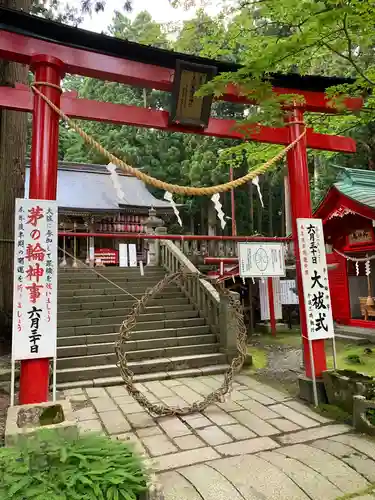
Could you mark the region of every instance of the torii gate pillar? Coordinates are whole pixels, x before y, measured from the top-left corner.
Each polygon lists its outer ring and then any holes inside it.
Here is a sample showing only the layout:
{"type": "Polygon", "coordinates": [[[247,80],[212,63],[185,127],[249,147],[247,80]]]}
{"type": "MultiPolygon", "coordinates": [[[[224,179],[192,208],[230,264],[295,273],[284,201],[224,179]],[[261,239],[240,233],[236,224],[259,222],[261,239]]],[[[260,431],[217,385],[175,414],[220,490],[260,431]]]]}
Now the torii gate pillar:
{"type": "MultiPolygon", "coordinates": [[[[59,126],[59,117],[49,106],[46,102],[37,95],[34,95],[32,146],[30,175],[29,194],[29,199],[56,200],[57,189],[59,126]]],[[[27,360],[21,361],[19,401],[21,405],[48,401],[49,385],[49,358],[27,360]]],[[[53,56],[37,55],[32,58],[31,67],[35,75],[35,80],[42,91],[55,105],[60,106],[60,83],[63,76],[63,62],[53,56]],[[52,85],[40,85],[41,81],[52,85]]]]}
{"type": "MultiPolygon", "coordinates": [[[[311,379],[312,373],[308,339],[307,321],[302,282],[302,270],[301,265],[297,231],[297,218],[312,218],[312,211],[307,160],[306,139],[305,135],[287,154],[292,221],[292,232],[296,262],[296,268],[298,295],[299,299],[301,331],[302,337],[305,373],[306,379],[311,379]]],[[[287,119],[287,124],[289,128],[290,142],[294,141],[303,131],[305,126],[303,112],[300,108],[295,107],[287,119]]],[[[317,378],[322,378],[322,373],[326,368],[326,358],[324,340],[314,340],[312,343],[315,372],[317,378]]],[[[306,392],[301,390],[301,397],[302,395],[306,392]]]]}

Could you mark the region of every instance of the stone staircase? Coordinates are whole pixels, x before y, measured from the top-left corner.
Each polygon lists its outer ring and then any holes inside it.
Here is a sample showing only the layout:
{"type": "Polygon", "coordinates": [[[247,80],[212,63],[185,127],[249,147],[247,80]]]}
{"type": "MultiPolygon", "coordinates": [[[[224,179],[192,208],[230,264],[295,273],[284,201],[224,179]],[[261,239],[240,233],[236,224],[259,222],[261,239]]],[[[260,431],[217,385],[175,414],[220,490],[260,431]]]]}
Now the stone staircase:
{"type": "MultiPolygon", "coordinates": [[[[87,386],[113,385],[122,383],[114,350],[114,344],[118,337],[119,326],[129,312],[135,298],[140,298],[146,290],[156,284],[165,274],[163,267],[147,267],[143,278],[138,268],[103,268],[98,271],[132,295],[126,293],[88,269],[60,269],[58,284],[58,330],[57,389],[87,386]]],[[[221,351],[217,333],[210,327],[201,311],[191,303],[186,294],[173,284],[165,288],[159,295],[149,302],[147,308],[140,316],[131,339],[127,344],[129,366],[135,375],[135,380],[141,381],[222,373],[228,368],[226,354],[221,351]]]]}

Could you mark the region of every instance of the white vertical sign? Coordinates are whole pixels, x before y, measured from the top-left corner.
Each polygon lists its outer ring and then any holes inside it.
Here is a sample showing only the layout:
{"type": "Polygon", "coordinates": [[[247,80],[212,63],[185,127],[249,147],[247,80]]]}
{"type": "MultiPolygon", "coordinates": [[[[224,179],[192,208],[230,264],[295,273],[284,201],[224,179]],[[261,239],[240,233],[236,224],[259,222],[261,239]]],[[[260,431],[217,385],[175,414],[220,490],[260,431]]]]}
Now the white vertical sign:
{"type": "Polygon", "coordinates": [[[119,244],[119,266],[122,267],[128,267],[128,245],[126,244],[119,244]]]}
{"type": "Polygon", "coordinates": [[[327,267],[322,220],[318,219],[297,219],[298,236],[299,244],[305,306],[309,340],[325,339],[334,337],[334,332],[327,267]]]}
{"type": "Polygon", "coordinates": [[[89,258],[90,262],[94,262],[95,260],[95,248],[94,237],[90,237],[89,240],[89,258]]]}
{"type": "Polygon", "coordinates": [[[13,318],[12,361],[17,360],[41,358],[51,358],[56,356],[57,286],[57,224],[58,214],[56,201],[42,200],[17,199],[15,211],[15,242],[14,265],[14,293],[13,318]]]}
{"type": "Polygon", "coordinates": [[[129,256],[129,266],[132,267],[137,267],[137,262],[136,245],[134,244],[130,244],[128,245],[129,249],[128,248],[129,256]]]}
{"type": "Polygon", "coordinates": [[[298,295],[296,292],[296,280],[281,280],[280,284],[281,304],[284,305],[298,305],[299,301],[298,300],[298,295]]]}
{"type": "MultiPolygon", "coordinates": [[[[259,284],[260,307],[261,311],[261,320],[265,321],[269,321],[270,319],[269,296],[268,293],[268,280],[261,281],[260,279],[259,284]]],[[[275,319],[282,319],[282,306],[280,298],[280,280],[274,277],[273,281],[274,303],[275,319]]]]}

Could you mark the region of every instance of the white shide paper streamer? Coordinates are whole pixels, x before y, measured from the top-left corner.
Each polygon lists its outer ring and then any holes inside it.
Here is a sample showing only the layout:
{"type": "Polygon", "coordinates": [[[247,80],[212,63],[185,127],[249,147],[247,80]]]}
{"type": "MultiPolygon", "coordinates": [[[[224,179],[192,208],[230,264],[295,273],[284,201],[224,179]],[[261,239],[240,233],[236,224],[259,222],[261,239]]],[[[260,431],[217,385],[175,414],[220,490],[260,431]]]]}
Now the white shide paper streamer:
{"type": "Polygon", "coordinates": [[[220,220],[221,224],[221,229],[224,229],[226,225],[225,215],[223,211],[222,210],[222,205],[220,202],[220,193],[216,193],[212,195],[211,199],[214,204],[215,209],[217,213],[218,219],[220,220]]]}
{"type": "Polygon", "coordinates": [[[106,167],[109,172],[110,172],[110,176],[115,190],[117,195],[118,200],[124,200],[124,193],[121,188],[119,180],[119,177],[116,171],[116,167],[113,163],[109,163],[106,167]]]}
{"type": "Polygon", "coordinates": [[[164,199],[169,202],[170,202],[171,205],[178,222],[181,227],[182,227],[182,221],[179,214],[179,211],[174,200],[173,201],[173,196],[171,192],[166,191],[164,195],[164,199]]]}
{"type": "Polygon", "coordinates": [[[252,182],[257,188],[258,193],[259,197],[262,207],[263,209],[264,207],[263,199],[259,183],[259,178],[257,175],[253,180],[252,178],[252,182]]]}

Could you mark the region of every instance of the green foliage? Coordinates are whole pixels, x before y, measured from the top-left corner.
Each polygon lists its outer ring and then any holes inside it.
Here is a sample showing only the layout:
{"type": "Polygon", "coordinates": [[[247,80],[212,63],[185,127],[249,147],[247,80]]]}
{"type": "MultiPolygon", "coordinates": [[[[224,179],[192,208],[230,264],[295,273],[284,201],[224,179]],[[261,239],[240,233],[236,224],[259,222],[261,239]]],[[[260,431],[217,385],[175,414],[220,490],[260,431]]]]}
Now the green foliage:
{"type": "Polygon", "coordinates": [[[53,431],[39,431],[36,439],[30,439],[21,446],[10,448],[0,448],[0,498],[10,500],[121,500],[137,500],[140,493],[146,490],[147,476],[142,462],[133,452],[130,446],[123,442],[99,436],[91,435],[82,436],[76,439],[64,439],[60,437],[53,431]]]}
{"type": "Polygon", "coordinates": [[[353,364],[362,364],[362,362],[361,357],[357,354],[349,354],[346,358],[348,363],[353,364]]]}

